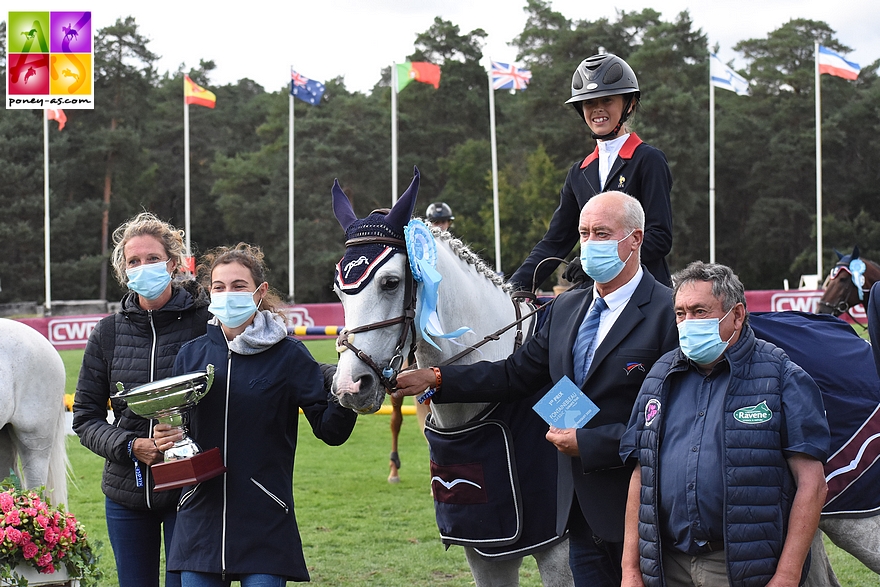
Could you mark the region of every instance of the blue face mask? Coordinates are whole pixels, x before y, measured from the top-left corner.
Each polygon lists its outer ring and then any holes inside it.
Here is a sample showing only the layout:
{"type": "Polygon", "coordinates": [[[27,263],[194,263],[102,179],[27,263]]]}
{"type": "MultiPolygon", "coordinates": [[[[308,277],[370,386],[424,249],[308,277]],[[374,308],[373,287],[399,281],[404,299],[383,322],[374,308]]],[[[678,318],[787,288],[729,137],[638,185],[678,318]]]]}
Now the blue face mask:
{"type": "Polygon", "coordinates": [[[707,365],[712,363],[720,357],[736,333],[736,330],[727,341],[723,341],[720,336],[719,329],[720,323],[729,315],[733,308],[720,319],[715,318],[705,319],[689,319],[678,323],[680,348],[687,357],[699,365],[707,365]]]}
{"type": "Polygon", "coordinates": [[[229,328],[236,328],[242,325],[252,316],[257,312],[257,305],[253,299],[253,295],[259,288],[253,292],[216,292],[211,294],[211,301],[208,309],[221,323],[229,328]]]}
{"type": "Polygon", "coordinates": [[[596,241],[589,240],[581,242],[581,254],[580,259],[584,271],[597,283],[607,283],[619,275],[625,266],[626,261],[621,260],[618,253],[618,244],[633,234],[634,230],[620,240],[596,241]]]}
{"type": "Polygon", "coordinates": [[[127,286],[132,290],[147,300],[155,300],[163,293],[168,285],[171,281],[171,275],[166,269],[168,261],[142,265],[125,271],[128,278],[127,286]]]}

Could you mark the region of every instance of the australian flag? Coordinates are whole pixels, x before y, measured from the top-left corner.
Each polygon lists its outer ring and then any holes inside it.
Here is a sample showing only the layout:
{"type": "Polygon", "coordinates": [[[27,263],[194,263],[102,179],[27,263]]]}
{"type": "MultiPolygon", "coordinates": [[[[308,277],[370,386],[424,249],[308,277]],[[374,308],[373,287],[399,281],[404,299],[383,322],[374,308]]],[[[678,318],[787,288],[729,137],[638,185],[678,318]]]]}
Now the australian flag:
{"type": "Polygon", "coordinates": [[[520,69],[510,64],[492,61],[491,66],[492,85],[494,90],[505,89],[514,90],[524,90],[531,79],[532,73],[528,70],[520,69]]]}
{"type": "Polygon", "coordinates": [[[325,90],[324,84],[315,80],[310,79],[297,72],[291,68],[291,94],[301,100],[312,105],[319,105],[325,90]]]}

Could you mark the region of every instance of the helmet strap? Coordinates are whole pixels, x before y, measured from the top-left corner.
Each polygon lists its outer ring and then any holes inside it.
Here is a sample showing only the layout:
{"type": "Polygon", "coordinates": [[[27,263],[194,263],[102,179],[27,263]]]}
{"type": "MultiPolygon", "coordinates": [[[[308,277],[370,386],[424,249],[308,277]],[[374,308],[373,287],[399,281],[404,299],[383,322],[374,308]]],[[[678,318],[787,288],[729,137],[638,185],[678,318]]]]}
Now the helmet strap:
{"type": "MultiPolygon", "coordinates": [[[[628,94],[624,104],[623,113],[619,121],[612,131],[603,135],[598,135],[591,131],[591,138],[598,140],[606,140],[611,138],[615,138],[625,122],[627,121],[630,115],[630,109],[633,103],[634,98],[634,94],[628,94]]],[[[584,119],[586,123],[586,114],[583,113],[584,119]]]]}

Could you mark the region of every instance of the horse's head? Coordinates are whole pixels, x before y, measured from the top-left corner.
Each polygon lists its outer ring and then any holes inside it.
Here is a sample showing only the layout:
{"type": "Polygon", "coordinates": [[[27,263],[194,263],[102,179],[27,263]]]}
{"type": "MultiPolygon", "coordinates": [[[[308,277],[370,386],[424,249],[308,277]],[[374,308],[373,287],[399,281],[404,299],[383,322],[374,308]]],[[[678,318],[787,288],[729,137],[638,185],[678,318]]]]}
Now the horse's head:
{"type": "Polygon", "coordinates": [[[868,282],[869,273],[873,274],[877,272],[873,263],[860,259],[860,252],[858,246],[855,246],[851,254],[845,255],[835,250],[839,260],[831,270],[823,285],[824,293],[818,304],[817,313],[838,316],[851,308],[867,301],[867,293],[876,276],[868,282]],[[859,281],[859,285],[856,285],[855,281],[859,281]]]}
{"type": "Polygon", "coordinates": [[[361,413],[373,413],[381,407],[385,394],[385,386],[391,384],[405,359],[412,340],[414,309],[414,285],[407,263],[404,227],[412,216],[419,187],[419,172],[415,168],[412,183],[391,210],[378,210],[363,219],[357,218],[347,197],[335,181],[332,191],[334,212],[346,235],[346,253],[337,265],[334,288],[344,307],[346,327],[336,342],[340,355],[332,390],[342,405],[361,413]]]}

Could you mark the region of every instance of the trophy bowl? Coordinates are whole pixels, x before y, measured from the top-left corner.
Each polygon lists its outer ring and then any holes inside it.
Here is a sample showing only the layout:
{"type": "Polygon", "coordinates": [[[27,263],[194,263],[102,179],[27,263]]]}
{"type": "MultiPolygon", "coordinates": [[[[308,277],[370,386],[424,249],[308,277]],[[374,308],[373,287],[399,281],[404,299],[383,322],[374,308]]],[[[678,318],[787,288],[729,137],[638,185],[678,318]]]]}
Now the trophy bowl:
{"type": "Polygon", "coordinates": [[[184,437],[164,453],[164,462],[152,466],[156,492],[194,484],[221,474],[226,470],[218,448],[203,451],[193,439],[188,436],[187,429],[192,408],[207,394],[213,382],[214,366],[210,364],[204,370],[158,380],[126,390],[121,382],[116,384],[118,392],[112,396],[117,399],[123,399],[134,413],[142,417],[181,428],[184,437]]]}

